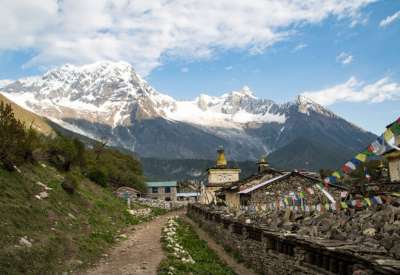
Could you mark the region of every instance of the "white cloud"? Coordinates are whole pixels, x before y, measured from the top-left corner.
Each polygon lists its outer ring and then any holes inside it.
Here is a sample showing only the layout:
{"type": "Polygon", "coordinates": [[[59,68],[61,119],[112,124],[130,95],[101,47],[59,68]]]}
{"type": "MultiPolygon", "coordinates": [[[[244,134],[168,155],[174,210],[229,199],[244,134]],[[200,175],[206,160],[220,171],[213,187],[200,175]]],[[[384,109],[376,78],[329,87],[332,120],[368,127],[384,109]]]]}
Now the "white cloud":
{"type": "Polygon", "coordinates": [[[226,66],[224,69],[227,71],[229,71],[233,69],[233,66],[226,66]]]}
{"type": "Polygon", "coordinates": [[[400,19],[400,11],[398,11],[392,15],[387,17],[381,21],[380,22],[380,27],[385,27],[391,24],[396,20],[400,19]]]}
{"type": "Polygon", "coordinates": [[[260,53],[272,45],[287,38],[295,32],[297,26],[308,24],[317,24],[329,17],[335,17],[340,20],[347,18],[352,22],[362,19],[361,9],[375,0],[323,0],[319,1],[311,0],[306,1],[286,0],[220,0],[216,1],[206,0],[177,0],[173,1],[159,0],[87,0],[83,1],[69,0],[2,0],[0,12],[0,38],[0,50],[31,50],[37,54],[25,65],[30,66],[53,66],[68,62],[79,64],[102,60],[124,60],[129,62],[141,73],[145,75],[162,64],[164,58],[182,58],[192,60],[212,57],[221,50],[238,49],[254,54],[260,53]]]}
{"type": "Polygon", "coordinates": [[[8,85],[9,84],[10,84],[14,81],[7,79],[2,79],[4,80],[0,80],[0,88],[1,88],[8,85]]]}
{"type": "Polygon", "coordinates": [[[304,43],[301,43],[297,45],[293,48],[292,52],[296,52],[301,50],[307,47],[308,45],[304,43]]]}
{"type": "Polygon", "coordinates": [[[189,68],[185,67],[183,67],[182,69],[181,67],[181,72],[184,73],[185,73],[189,72],[189,68]]]}
{"type": "Polygon", "coordinates": [[[400,100],[400,83],[394,82],[389,77],[385,77],[371,84],[366,84],[357,80],[355,77],[352,77],[344,83],[318,91],[306,91],[301,94],[323,105],[330,105],[339,102],[364,102],[377,103],[390,100],[400,100]]]}
{"type": "Polygon", "coordinates": [[[343,52],[341,53],[336,57],[336,61],[344,65],[346,65],[352,63],[353,60],[353,56],[347,53],[343,52]]]}

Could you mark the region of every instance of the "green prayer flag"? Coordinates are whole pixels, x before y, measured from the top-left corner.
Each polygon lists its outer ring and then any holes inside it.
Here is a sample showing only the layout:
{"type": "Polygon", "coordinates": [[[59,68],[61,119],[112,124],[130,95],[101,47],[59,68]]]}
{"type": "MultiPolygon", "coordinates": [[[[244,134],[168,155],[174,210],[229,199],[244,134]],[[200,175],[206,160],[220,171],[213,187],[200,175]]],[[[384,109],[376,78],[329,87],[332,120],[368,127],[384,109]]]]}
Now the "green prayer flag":
{"type": "Polygon", "coordinates": [[[399,125],[396,121],[390,128],[390,130],[394,133],[392,134],[399,135],[400,135],[400,123],[399,125]]]}

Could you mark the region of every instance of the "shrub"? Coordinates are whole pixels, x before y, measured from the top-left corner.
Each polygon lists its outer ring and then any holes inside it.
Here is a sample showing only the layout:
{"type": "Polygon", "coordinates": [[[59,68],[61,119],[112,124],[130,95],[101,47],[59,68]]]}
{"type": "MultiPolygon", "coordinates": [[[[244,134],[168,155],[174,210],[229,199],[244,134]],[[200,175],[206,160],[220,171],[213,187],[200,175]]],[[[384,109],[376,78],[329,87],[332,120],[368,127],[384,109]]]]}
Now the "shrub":
{"type": "Polygon", "coordinates": [[[107,178],[106,174],[102,170],[98,168],[94,168],[88,173],[87,177],[94,182],[103,187],[107,187],[107,178]]]}
{"type": "Polygon", "coordinates": [[[77,180],[76,176],[71,173],[70,173],[68,174],[67,174],[64,180],[61,185],[64,190],[68,193],[70,194],[74,194],[76,189],[77,189],[78,184],[78,180],[77,180]]]}

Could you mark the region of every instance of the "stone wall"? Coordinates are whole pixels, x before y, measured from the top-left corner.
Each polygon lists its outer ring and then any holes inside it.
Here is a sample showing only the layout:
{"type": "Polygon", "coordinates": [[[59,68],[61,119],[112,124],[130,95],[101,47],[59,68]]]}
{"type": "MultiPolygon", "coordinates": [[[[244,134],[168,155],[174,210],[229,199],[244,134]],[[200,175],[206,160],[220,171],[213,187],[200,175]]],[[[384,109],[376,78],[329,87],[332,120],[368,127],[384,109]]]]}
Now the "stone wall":
{"type": "Polygon", "coordinates": [[[335,250],[333,243],[330,248],[316,242],[297,239],[296,235],[269,231],[267,228],[239,222],[229,217],[224,216],[217,212],[212,212],[198,205],[190,205],[188,208],[188,216],[201,226],[205,230],[226,249],[242,259],[244,263],[260,274],[360,274],[399,274],[391,268],[379,266],[349,253],[335,250]]]}

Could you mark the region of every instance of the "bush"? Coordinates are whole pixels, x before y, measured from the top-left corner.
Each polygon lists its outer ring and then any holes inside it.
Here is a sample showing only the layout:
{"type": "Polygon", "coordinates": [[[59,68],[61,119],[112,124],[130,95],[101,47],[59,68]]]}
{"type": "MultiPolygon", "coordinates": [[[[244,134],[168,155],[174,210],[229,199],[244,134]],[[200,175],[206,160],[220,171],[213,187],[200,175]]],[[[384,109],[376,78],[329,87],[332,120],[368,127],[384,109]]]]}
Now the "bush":
{"type": "Polygon", "coordinates": [[[107,177],[105,173],[101,169],[95,168],[88,173],[87,177],[92,181],[103,187],[107,187],[107,177]]]}
{"type": "Polygon", "coordinates": [[[68,174],[67,174],[64,180],[61,185],[64,190],[68,193],[70,194],[74,194],[76,189],[77,189],[78,184],[78,180],[77,180],[76,176],[71,173],[70,173],[68,174]]]}

